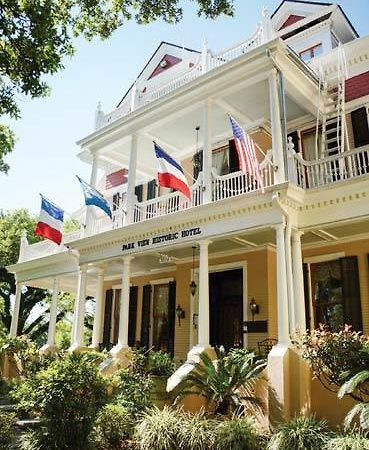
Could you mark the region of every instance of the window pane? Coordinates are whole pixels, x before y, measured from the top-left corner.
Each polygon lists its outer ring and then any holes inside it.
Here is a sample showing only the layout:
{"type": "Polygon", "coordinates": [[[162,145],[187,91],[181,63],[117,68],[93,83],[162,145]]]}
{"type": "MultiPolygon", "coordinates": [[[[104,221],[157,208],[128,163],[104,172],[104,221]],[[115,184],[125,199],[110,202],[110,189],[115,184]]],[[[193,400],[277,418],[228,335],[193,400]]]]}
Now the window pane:
{"type": "Polygon", "coordinates": [[[316,57],[322,54],[323,52],[323,48],[322,44],[320,44],[316,46],[313,49],[313,57],[316,57]]]}

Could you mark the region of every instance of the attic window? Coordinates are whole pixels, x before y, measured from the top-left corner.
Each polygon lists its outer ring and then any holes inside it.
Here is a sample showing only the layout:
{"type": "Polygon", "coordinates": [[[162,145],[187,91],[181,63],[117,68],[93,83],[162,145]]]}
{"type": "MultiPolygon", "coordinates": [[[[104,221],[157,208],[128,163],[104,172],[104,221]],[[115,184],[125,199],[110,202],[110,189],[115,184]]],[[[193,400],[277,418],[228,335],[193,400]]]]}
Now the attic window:
{"type": "Polygon", "coordinates": [[[182,61],[180,58],[174,56],[169,54],[165,54],[164,56],[157,65],[153,72],[151,74],[148,79],[150,79],[160,74],[165,71],[169,70],[169,69],[182,61]]]}
{"type": "Polygon", "coordinates": [[[316,45],[304,50],[300,52],[299,53],[300,58],[304,61],[308,63],[311,59],[320,55],[323,53],[323,48],[322,43],[320,43],[316,45]]]}
{"type": "Polygon", "coordinates": [[[306,17],[298,15],[292,15],[294,14],[290,15],[289,16],[285,21],[281,27],[278,29],[281,30],[305,18],[306,17]]]}

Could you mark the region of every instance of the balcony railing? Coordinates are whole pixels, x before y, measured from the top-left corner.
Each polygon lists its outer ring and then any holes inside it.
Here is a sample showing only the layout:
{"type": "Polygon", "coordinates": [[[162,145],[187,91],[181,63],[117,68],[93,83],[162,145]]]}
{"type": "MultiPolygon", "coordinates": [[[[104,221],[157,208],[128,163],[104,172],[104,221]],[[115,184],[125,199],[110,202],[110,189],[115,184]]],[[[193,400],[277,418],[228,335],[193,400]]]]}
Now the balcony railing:
{"type": "Polygon", "coordinates": [[[304,189],[320,187],[330,183],[345,180],[367,174],[369,173],[369,146],[364,146],[350,151],[326,157],[316,161],[305,161],[299,153],[294,155],[294,165],[295,169],[290,172],[290,180],[304,189]]]}
{"type": "Polygon", "coordinates": [[[103,127],[131,113],[135,110],[161,98],[169,94],[196,79],[202,75],[218,67],[234,60],[271,39],[270,32],[265,28],[269,28],[264,24],[259,25],[256,31],[249,39],[214,55],[210,50],[203,51],[196,64],[189,70],[159,87],[151,91],[141,92],[135,92],[135,88],[132,94],[134,98],[124,103],[110,113],[100,116],[96,124],[97,129],[103,127]]]}

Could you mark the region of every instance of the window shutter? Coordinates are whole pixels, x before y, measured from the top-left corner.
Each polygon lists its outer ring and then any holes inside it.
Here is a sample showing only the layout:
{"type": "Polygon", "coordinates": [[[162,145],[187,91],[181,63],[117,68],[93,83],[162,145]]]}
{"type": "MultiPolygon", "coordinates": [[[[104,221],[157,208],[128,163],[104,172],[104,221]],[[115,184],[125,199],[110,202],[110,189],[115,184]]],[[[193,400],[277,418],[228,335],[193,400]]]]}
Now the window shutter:
{"type": "Polygon", "coordinates": [[[308,330],[310,330],[311,326],[310,306],[309,289],[309,277],[308,264],[304,263],[303,266],[304,291],[305,308],[306,328],[308,330]]]}
{"type": "Polygon", "coordinates": [[[176,304],[176,282],[172,280],[169,284],[168,307],[168,351],[173,357],[174,353],[174,348],[175,326],[175,322],[176,316],[175,312],[176,304]]]}
{"type": "Polygon", "coordinates": [[[103,348],[105,348],[110,350],[110,344],[111,322],[112,306],[113,294],[113,290],[111,289],[106,291],[105,305],[104,318],[103,339],[103,348]]]}
{"type": "Polygon", "coordinates": [[[193,177],[196,181],[197,180],[199,173],[202,171],[203,167],[203,154],[202,150],[201,150],[194,154],[193,159],[193,177]]]}
{"type": "Polygon", "coordinates": [[[236,148],[235,142],[234,139],[230,139],[228,143],[229,161],[229,173],[231,173],[236,172],[240,170],[238,154],[236,148]]]}
{"type": "Polygon", "coordinates": [[[351,325],[355,331],[362,331],[362,319],[361,306],[360,289],[358,267],[358,261],[356,256],[351,256],[349,257],[341,258],[341,270],[343,285],[344,313],[345,323],[351,325]]]}
{"type": "Polygon", "coordinates": [[[133,286],[131,288],[130,286],[129,308],[129,322],[128,341],[128,345],[131,347],[135,347],[136,341],[136,330],[137,308],[138,286],[133,286]]]}
{"type": "Polygon", "coordinates": [[[151,298],[151,289],[152,291],[151,285],[144,285],[143,288],[142,309],[141,330],[141,346],[144,347],[149,348],[150,334],[150,320],[151,298]]]}
{"type": "Polygon", "coordinates": [[[369,144],[369,132],[368,119],[367,112],[365,106],[351,112],[351,118],[353,130],[354,139],[355,147],[360,147],[369,144]]]}
{"type": "Polygon", "coordinates": [[[147,200],[148,200],[152,199],[156,197],[156,181],[155,179],[149,182],[148,181],[147,188],[147,200]]]}
{"type": "Polygon", "coordinates": [[[135,187],[135,194],[137,198],[138,202],[142,202],[143,198],[143,186],[142,184],[135,187]]]}

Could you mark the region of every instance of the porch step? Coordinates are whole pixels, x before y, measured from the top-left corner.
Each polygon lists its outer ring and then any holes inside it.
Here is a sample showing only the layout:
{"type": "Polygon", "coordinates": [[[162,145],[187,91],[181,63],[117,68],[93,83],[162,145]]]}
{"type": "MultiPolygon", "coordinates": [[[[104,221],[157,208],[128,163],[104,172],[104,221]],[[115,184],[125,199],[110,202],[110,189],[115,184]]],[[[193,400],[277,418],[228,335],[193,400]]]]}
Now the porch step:
{"type": "Polygon", "coordinates": [[[30,429],[36,429],[41,427],[41,420],[39,419],[24,419],[22,420],[17,420],[15,424],[15,426],[19,429],[23,430],[30,429]]]}

